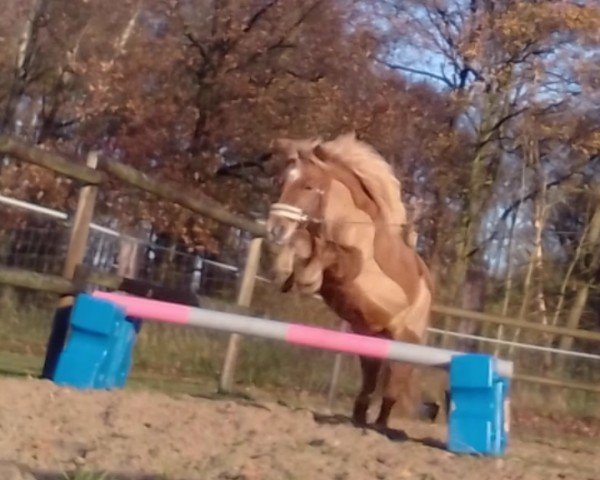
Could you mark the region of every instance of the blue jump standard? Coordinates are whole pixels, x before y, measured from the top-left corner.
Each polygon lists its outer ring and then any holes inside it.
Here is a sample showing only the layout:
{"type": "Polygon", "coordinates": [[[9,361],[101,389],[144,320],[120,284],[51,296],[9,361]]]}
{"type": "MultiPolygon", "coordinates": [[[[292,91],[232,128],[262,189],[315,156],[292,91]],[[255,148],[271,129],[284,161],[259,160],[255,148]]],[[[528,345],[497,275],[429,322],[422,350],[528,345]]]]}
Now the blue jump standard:
{"type": "MultiPolygon", "coordinates": [[[[58,384],[83,389],[111,389],[124,387],[128,375],[131,369],[133,350],[141,324],[140,320],[126,317],[122,309],[111,302],[97,300],[87,295],[79,295],[71,309],[69,320],[70,326],[69,337],[63,349],[58,354],[56,359],[47,359],[47,363],[55,366],[53,371],[48,372],[49,378],[58,384]]],[[[57,349],[48,348],[49,353],[57,349]]]]}
{"type": "MultiPolygon", "coordinates": [[[[70,312],[68,338],[64,346],[48,345],[46,364],[55,366],[47,373],[47,378],[60,385],[83,389],[114,389],[124,387],[131,368],[133,351],[141,323],[140,319],[128,317],[122,307],[108,300],[95,298],[86,294],[79,294],[70,312]]],[[[453,354],[445,367],[449,369],[450,397],[448,417],[448,450],[454,453],[499,456],[504,454],[507,446],[509,427],[509,378],[498,373],[497,358],[484,354],[453,354]]]]}

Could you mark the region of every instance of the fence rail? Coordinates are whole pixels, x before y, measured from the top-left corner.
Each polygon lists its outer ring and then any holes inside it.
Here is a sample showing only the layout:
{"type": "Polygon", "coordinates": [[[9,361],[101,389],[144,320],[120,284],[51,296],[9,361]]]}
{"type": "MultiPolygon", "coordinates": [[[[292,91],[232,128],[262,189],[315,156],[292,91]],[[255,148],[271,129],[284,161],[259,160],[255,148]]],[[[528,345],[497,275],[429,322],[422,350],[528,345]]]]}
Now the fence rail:
{"type": "Polygon", "coordinates": [[[163,179],[158,181],[149,177],[144,173],[129,166],[106,159],[100,161],[99,170],[74,163],[59,155],[34,147],[29,146],[19,140],[6,136],[0,136],[0,153],[14,157],[22,161],[38,165],[62,175],[79,180],[87,185],[98,185],[107,181],[107,173],[128,185],[135,187],[182,206],[196,213],[209,217],[226,225],[233,226],[257,236],[265,236],[266,232],[265,227],[254,220],[232,213],[213,200],[206,197],[201,197],[197,192],[193,192],[175,183],[163,179]]]}
{"type": "Polygon", "coordinates": [[[9,285],[15,287],[50,293],[55,293],[61,295],[73,294],[76,290],[75,284],[70,280],[58,275],[47,274],[34,272],[18,268],[0,266],[0,284],[9,285]]]}
{"type": "Polygon", "coordinates": [[[579,390],[593,393],[600,394],[600,385],[592,383],[574,382],[567,381],[549,378],[523,374],[517,374],[513,376],[513,380],[544,385],[549,386],[574,390],[579,390]]]}
{"type": "Polygon", "coordinates": [[[124,183],[180,205],[194,212],[211,218],[223,224],[235,227],[261,237],[266,235],[265,227],[258,222],[232,213],[213,200],[199,195],[198,192],[193,192],[173,182],[163,180],[159,181],[150,178],[146,174],[126,165],[105,159],[99,166],[124,183]]]}
{"type": "Polygon", "coordinates": [[[600,360],[600,355],[592,354],[584,352],[580,352],[538,345],[524,344],[524,343],[505,340],[486,337],[479,335],[474,335],[449,331],[435,328],[429,328],[428,330],[433,333],[464,339],[468,339],[501,345],[513,346],[513,347],[532,350],[564,355],[595,360],[600,360]]]}
{"type": "Polygon", "coordinates": [[[432,312],[480,322],[496,324],[547,333],[594,341],[600,341],[600,332],[591,331],[579,329],[573,329],[562,327],[534,323],[500,316],[460,309],[455,307],[445,306],[436,304],[432,306],[432,312]]]}
{"type": "Polygon", "coordinates": [[[4,135],[0,135],[0,154],[7,155],[28,163],[34,164],[47,169],[64,176],[81,181],[83,184],[92,185],[98,185],[106,180],[106,174],[94,169],[74,162],[60,155],[35,147],[30,146],[20,140],[4,135]]]}

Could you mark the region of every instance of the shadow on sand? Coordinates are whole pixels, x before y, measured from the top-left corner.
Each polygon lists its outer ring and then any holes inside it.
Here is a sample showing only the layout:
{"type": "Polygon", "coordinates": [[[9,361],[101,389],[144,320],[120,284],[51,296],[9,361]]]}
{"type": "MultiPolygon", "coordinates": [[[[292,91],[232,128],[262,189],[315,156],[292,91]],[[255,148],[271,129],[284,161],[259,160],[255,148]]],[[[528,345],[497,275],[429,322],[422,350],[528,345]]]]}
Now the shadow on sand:
{"type": "Polygon", "coordinates": [[[419,443],[426,446],[447,451],[445,443],[439,440],[430,437],[418,438],[411,438],[405,431],[388,427],[384,428],[381,428],[371,424],[364,426],[357,426],[350,417],[341,414],[329,415],[321,414],[313,412],[314,421],[320,424],[338,425],[343,424],[349,425],[366,430],[374,431],[392,441],[399,442],[412,442],[419,443]]]}

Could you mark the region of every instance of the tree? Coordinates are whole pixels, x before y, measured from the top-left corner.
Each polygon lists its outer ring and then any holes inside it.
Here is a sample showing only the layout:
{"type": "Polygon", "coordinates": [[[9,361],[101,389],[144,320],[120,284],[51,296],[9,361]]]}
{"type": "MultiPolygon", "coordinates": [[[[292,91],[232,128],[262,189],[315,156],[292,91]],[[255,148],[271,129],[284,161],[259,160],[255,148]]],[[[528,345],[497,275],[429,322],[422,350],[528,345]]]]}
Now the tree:
{"type": "MultiPolygon", "coordinates": [[[[444,118],[437,122],[435,115],[444,108],[438,96],[426,86],[408,88],[401,78],[374,69],[369,55],[375,47],[368,30],[346,29],[353,2],[340,1],[284,2],[279,1],[209,2],[116,2],[107,16],[105,6],[48,0],[35,47],[41,70],[49,72],[43,88],[33,80],[20,95],[39,105],[29,139],[77,158],[92,148],[155,175],[192,186],[234,209],[262,216],[273,189],[273,164],[268,164],[268,144],[278,136],[334,135],[352,129],[373,143],[397,165],[417,165],[420,160],[436,155],[414,142],[416,136],[430,143],[447,129],[444,118]]],[[[113,184],[101,193],[100,212],[117,216],[125,226],[146,218],[161,230],[170,230],[190,244],[214,246],[215,225],[191,216],[188,212],[113,184]]],[[[60,208],[72,197],[72,186],[38,169],[12,164],[13,175],[3,175],[5,191],[30,199],[37,198],[60,208]],[[31,175],[31,190],[24,190],[23,175],[31,175]]],[[[398,168],[399,175],[410,168],[398,168]]]]}
{"type": "MultiPolygon", "coordinates": [[[[521,150],[520,119],[526,112],[535,111],[538,119],[576,108],[583,108],[593,95],[587,62],[572,61],[572,52],[586,46],[597,52],[600,11],[592,1],[581,6],[565,2],[484,1],[432,0],[423,2],[375,2],[363,5],[370,15],[365,17],[365,23],[373,24],[373,17],[378,19],[380,46],[374,57],[383,66],[411,77],[416,81],[426,81],[447,95],[452,104],[454,130],[468,138],[467,159],[462,165],[446,165],[439,160],[437,171],[430,171],[435,184],[444,185],[442,200],[461,213],[448,233],[454,236],[450,244],[455,246],[453,255],[447,256],[454,265],[447,280],[455,287],[446,291],[448,298],[457,298],[456,292],[463,288],[467,272],[488,268],[487,260],[490,218],[496,218],[499,207],[508,193],[504,185],[513,185],[520,180],[520,162],[524,161],[521,150]],[[457,168],[457,182],[452,182],[449,189],[442,172],[457,168]]],[[[546,131],[545,135],[564,141],[564,128],[554,128],[552,132],[546,131]]]]}
{"type": "MultiPolygon", "coordinates": [[[[585,190],[598,176],[598,84],[599,8],[591,1],[579,6],[563,1],[477,0],[377,1],[313,0],[309,2],[273,0],[112,2],[101,4],[47,0],[10,3],[0,21],[10,35],[0,57],[0,105],[4,114],[2,130],[82,161],[89,149],[99,149],[106,156],[195,190],[240,212],[263,217],[276,192],[274,181],[279,162],[268,151],[274,137],[331,137],[350,129],[375,146],[390,162],[402,183],[404,199],[418,222],[419,248],[440,280],[437,301],[455,302],[475,309],[492,308],[517,316],[522,305],[524,318],[563,324],[574,301],[573,284],[590,281],[582,264],[590,215],[581,206],[591,202],[585,190]],[[532,266],[529,301],[518,294],[527,276],[528,265],[532,266]]],[[[98,212],[127,226],[147,219],[157,230],[194,247],[216,251],[230,232],[179,208],[114,183],[102,190],[98,212]]],[[[40,169],[4,161],[0,183],[3,192],[62,208],[72,208],[75,186],[40,169]]]]}

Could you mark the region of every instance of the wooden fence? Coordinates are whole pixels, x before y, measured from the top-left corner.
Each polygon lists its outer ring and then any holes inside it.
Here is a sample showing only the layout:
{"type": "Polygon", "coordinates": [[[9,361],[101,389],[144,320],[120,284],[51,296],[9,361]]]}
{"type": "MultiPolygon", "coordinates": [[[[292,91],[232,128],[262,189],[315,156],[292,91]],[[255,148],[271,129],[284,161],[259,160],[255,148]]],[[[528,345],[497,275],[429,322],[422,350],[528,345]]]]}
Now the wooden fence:
{"type": "MultiPolygon", "coordinates": [[[[81,290],[86,283],[117,290],[122,287],[124,279],[117,275],[93,270],[87,267],[79,266],[76,270],[72,281],[58,275],[42,274],[18,268],[0,266],[0,284],[7,284],[17,287],[53,293],[63,296],[72,295],[81,290]]],[[[517,381],[540,384],[549,386],[600,393],[600,385],[580,382],[565,381],[517,373],[512,377],[517,381]]],[[[241,288],[238,298],[243,297],[241,302],[229,309],[233,312],[244,314],[252,314],[248,300],[251,288],[241,288]]],[[[561,329],[561,334],[594,341],[598,340],[595,333],[574,329],[561,329]]],[[[333,395],[338,381],[339,369],[339,361],[333,367],[330,383],[328,403],[333,403],[333,395]]],[[[473,312],[447,307],[437,306],[433,309],[448,315],[455,315],[463,318],[473,312]]],[[[493,316],[489,316],[489,320],[496,324],[514,326],[515,319],[493,316]]],[[[228,375],[233,379],[236,357],[226,356],[228,375]]],[[[242,284],[248,283],[253,272],[253,267],[250,263],[244,271],[242,284]]],[[[527,329],[538,331],[540,325],[525,323],[520,327],[527,329]]],[[[235,342],[240,342],[240,336],[233,337],[235,342]]],[[[480,314],[478,319],[483,321],[480,314]]],[[[222,390],[226,387],[221,385],[222,390]]]]}
{"type": "MultiPolygon", "coordinates": [[[[163,180],[158,181],[131,167],[106,159],[99,159],[95,152],[90,153],[86,167],[54,153],[30,146],[11,137],[0,136],[0,155],[7,155],[22,161],[40,166],[82,183],[77,209],[72,226],[66,262],[62,277],[42,274],[12,268],[0,267],[0,283],[55,293],[61,295],[60,306],[71,302],[78,283],[75,273],[82,261],[86,245],[98,187],[110,177],[118,179],[124,183],[155,195],[160,198],[180,205],[194,212],[222,223],[250,233],[254,236],[238,291],[238,305],[242,308],[250,306],[259,260],[261,240],[266,234],[265,226],[258,222],[232,213],[213,200],[174,183],[163,180]]],[[[433,305],[433,312],[443,315],[563,336],[600,342],[600,332],[544,325],[441,305],[433,305]]],[[[240,341],[239,335],[231,335],[221,375],[220,388],[225,391],[231,390],[240,341]]],[[[517,373],[515,380],[538,383],[564,388],[570,388],[600,393],[599,385],[561,381],[517,373]]],[[[119,284],[117,279],[96,273],[90,276],[86,277],[99,284],[114,288],[119,284]]]]}

